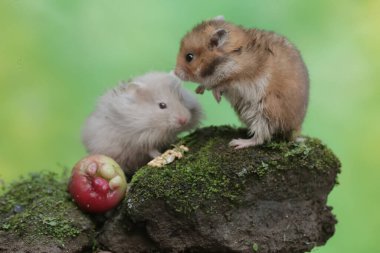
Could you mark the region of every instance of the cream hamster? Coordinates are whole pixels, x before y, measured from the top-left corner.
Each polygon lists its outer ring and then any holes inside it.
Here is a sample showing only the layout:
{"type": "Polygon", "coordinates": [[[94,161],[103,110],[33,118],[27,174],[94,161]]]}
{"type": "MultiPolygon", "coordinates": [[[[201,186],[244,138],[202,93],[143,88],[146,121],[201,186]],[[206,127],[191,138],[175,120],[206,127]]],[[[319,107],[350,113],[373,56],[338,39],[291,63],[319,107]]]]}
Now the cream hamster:
{"type": "Polygon", "coordinates": [[[272,136],[279,135],[289,139],[296,137],[300,132],[307,108],[309,93],[309,81],[307,69],[298,49],[283,36],[267,31],[256,29],[247,29],[227,22],[220,16],[215,19],[205,21],[195,27],[183,37],[177,59],[175,74],[183,80],[196,82],[200,84],[197,89],[196,93],[203,93],[204,89],[211,90],[219,103],[222,93],[229,101],[242,122],[246,124],[252,137],[248,139],[233,139],[229,144],[237,149],[258,145],[270,140],[272,136]]]}
{"type": "Polygon", "coordinates": [[[107,155],[115,159],[122,167],[130,178],[136,170],[158,155],[171,144],[175,142],[176,136],[181,132],[191,130],[199,125],[202,114],[202,110],[194,95],[185,90],[181,85],[181,81],[173,74],[157,72],[153,72],[135,78],[127,83],[123,83],[105,93],[98,102],[95,111],[89,116],[84,125],[82,136],[83,142],[89,153],[107,155]]]}

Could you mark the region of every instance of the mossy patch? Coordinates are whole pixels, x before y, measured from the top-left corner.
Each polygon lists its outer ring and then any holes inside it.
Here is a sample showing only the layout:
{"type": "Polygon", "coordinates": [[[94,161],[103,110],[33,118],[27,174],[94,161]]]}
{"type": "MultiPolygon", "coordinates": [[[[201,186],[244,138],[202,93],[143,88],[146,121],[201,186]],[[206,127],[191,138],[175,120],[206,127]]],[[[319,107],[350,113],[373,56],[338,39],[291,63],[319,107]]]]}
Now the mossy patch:
{"type": "Polygon", "coordinates": [[[84,231],[91,236],[93,229],[89,219],[79,211],[67,192],[67,180],[58,177],[55,173],[50,172],[34,173],[23,179],[8,186],[6,191],[0,198],[0,230],[17,235],[27,242],[36,242],[43,243],[44,240],[55,241],[60,247],[64,247],[65,241],[74,238],[84,231]]]}
{"type": "Polygon", "coordinates": [[[245,129],[237,129],[224,126],[222,127],[209,127],[200,129],[189,135],[182,138],[179,143],[187,145],[190,149],[184,158],[162,168],[154,168],[147,166],[140,169],[132,179],[132,186],[126,200],[128,213],[138,215],[140,208],[152,208],[144,204],[156,200],[163,200],[167,206],[179,213],[189,215],[197,209],[201,209],[206,212],[214,212],[218,210],[227,210],[222,205],[234,206],[239,204],[248,183],[259,182],[269,175],[278,174],[281,179],[281,173],[291,170],[297,171],[308,170],[313,175],[320,173],[328,173],[340,167],[339,161],[332,152],[317,139],[304,137],[297,141],[288,142],[280,139],[276,139],[262,146],[236,150],[227,145],[232,138],[247,138],[245,129]]]}

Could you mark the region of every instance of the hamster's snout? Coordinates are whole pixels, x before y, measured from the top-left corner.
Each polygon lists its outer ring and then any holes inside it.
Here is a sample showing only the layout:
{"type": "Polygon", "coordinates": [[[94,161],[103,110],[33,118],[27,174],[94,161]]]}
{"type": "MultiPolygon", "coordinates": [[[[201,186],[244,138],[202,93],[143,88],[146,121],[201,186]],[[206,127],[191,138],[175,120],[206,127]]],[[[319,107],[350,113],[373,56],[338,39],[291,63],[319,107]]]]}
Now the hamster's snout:
{"type": "Polygon", "coordinates": [[[184,81],[188,81],[186,80],[188,79],[184,71],[178,67],[176,67],[174,71],[174,74],[180,79],[184,81]]]}
{"type": "Polygon", "coordinates": [[[186,125],[188,121],[188,118],[184,117],[178,117],[177,120],[178,123],[182,126],[186,125]]]}

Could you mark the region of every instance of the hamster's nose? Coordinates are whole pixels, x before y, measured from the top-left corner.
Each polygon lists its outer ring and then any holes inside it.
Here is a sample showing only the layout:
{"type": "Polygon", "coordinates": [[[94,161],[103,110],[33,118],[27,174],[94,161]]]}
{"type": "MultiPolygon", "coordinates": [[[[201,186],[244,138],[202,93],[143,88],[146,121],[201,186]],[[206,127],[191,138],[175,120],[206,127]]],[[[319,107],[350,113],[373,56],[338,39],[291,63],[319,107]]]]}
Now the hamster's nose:
{"type": "Polygon", "coordinates": [[[174,71],[174,75],[180,79],[184,81],[187,81],[187,77],[184,71],[178,67],[176,67],[174,71]]]}
{"type": "Polygon", "coordinates": [[[179,117],[177,120],[178,123],[182,126],[183,126],[187,123],[188,119],[185,117],[179,117]]]}

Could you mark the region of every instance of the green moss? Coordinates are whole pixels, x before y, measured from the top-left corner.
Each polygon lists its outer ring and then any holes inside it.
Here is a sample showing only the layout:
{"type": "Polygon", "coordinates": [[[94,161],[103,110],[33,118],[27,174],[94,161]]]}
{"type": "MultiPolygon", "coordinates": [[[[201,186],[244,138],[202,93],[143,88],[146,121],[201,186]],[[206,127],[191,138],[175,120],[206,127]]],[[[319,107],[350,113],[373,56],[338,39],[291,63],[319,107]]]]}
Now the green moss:
{"type": "Polygon", "coordinates": [[[140,208],[150,208],[144,204],[151,200],[160,199],[176,211],[188,215],[199,208],[206,212],[215,212],[221,207],[222,203],[232,206],[239,204],[247,183],[253,180],[261,180],[271,173],[282,173],[288,170],[313,170],[313,173],[327,173],[332,170],[340,167],[339,162],[332,152],[316,139],[305,137],[300,142],[288,142],[281,140],[275,140],[262,146],[236,150],[228,146],[228,142],[233,138],[246,138],[246,130],[224,126],[222,127],[210,127],[201,129],[179,140],[190,148],[190,152],[186,154],[184,158],[162,168],[154,168],[146,166],[138,171],[132,180],[132,186],[127,198],[128,212],[137,214],[140,208]]]}
{"type": "Polygon", "coordinates": [[[257,243],[253,243],[252,247],[252,251],[254,252],[258,252],[259,248],[259,245],[257,243]]]}
{"type": "Polygon", "coordinates": [[[174,206],[176,211],[183,213],[190,213],[201,206],[202,202],[199,200],[208,200],[213,199],[217,196],[225,197],[233,200],[237,197],[229,190],[231,187],[239,189],[240,185],[234,186],[227,175],[223,174],[217,162],[220,158],[218,153],[212,152],[212,149],[219,140],[215,139],[209,139],[204,145],[196,154],[189,154],[179,163],[175,163],[162,169],[154,169],[146,167],[138,172],[133,178],[132,183],[134,187],[132,191],[138,191],[139,193],[134,200],[130,199],[129,202],[131,207],[133,201],[143,201],[149,198],[164,198],[170,206],[174,206]],[[143,187],[148,185],[154,186],[155,191],[151,191],[149,188],[143,187]],[[207,170],[203,170],[206,166],[207,170]]]}
{"type": "Polygon", "coordinates": [[[288,142],[275,140],[262,146],[264,150],[268,148],[278,153],[276,156],[279,159],[273,160],[278,162],[276,169],[283,169],[287,168],[294,169],[294,166],[299,167],[306,167],[311,169],[315,169],[323,172],[328,172],[329,169],[333,167],[340,167],[340,162],[332,152],[331,150],[321,143],[321,141],[315,138],[306,137],[301,137],[299,141],[294,141],[288,142]]]}
{"type": "Polygon", "coordinates": [[[25,240],[36,241],[43,239],[54,240],[62,246],[63,246],[65,239],[75,237],[83,231],[88,229],[88,222],[85,216],[78,215],[79,212],[66,190],[67,186],[67,181],[63,179],[59,179],[56,174],[49,172],[44,173],[32,174],[28,177],[10,185],[4,195],[0,196],[0,230],[7,231],[22,236],[25,240]]]}

